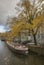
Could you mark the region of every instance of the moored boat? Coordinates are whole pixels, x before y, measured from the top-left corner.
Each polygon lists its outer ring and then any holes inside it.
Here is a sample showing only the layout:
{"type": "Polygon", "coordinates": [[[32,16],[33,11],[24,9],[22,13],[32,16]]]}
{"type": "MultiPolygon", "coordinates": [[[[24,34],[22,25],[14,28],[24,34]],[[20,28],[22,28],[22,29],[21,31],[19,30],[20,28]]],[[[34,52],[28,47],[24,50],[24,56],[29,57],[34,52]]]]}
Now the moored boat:
{"type": "Polygon", "coordinates": [[[37,45],[31,44],[29,46],[28,44],[29,52],[31,50],[33,52],[37,53],[39,55],[44,55],[44,46],[37,45]]]}
{"type": "Polygon", "coordinates": [[[28,54],[28,47],[24,45],[19,44],[21,45],[13,45],[7,41],[6,43],[9,48],[14,52],[18,53],[19,54],[28,54]]]}

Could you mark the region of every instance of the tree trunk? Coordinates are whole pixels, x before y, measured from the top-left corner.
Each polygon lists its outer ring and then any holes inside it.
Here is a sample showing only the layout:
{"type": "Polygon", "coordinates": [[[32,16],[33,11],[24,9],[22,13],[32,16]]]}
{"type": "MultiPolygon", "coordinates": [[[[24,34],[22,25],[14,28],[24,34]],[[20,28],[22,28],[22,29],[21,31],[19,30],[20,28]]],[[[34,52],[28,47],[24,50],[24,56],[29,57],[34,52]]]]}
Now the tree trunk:
{"type": "Polygon", "coordinates": [[[36,34],[33,34],[34,41],[35,45],[37,45],[36,34]]]}

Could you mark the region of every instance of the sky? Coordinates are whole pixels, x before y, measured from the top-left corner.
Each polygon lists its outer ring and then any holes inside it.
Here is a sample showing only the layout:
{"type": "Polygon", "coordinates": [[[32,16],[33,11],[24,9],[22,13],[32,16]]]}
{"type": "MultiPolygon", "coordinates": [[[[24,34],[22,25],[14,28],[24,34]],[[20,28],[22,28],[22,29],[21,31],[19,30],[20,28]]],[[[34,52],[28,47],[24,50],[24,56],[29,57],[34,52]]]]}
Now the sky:
{"type": "Polygon", "coordinates": [[[6,31],[4,28],[6,27],[2,25],[0,25],[0,33],[2,33],[6,31]]]}
{"type": "Polygon", "coordinates": [[[16,9],[15,11],[16,4],[20,1],[18,0],[0,0],[0,32],[5,32],[4,26],[7,21],[6,21],[8,16],[15,16],[16,14],[16,9]]]}
{"type": "Polygon", "coordinates": [[[0,24],[5,24],[6,20],[8,16],[15,16],[16,12],[15,8],[17,3],[20,1],[18,0],[0,0],[0,24]]]}

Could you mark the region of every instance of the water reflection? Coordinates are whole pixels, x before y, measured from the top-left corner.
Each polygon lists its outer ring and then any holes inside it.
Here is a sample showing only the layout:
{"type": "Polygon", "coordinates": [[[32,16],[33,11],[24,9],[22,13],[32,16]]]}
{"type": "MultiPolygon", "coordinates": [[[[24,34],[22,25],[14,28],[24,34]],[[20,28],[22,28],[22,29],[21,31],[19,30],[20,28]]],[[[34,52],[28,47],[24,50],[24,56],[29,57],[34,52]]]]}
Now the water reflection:
{"type": "Polygon", "coordinates": [[[4,42],[1,42],[1,39],[0,42],[0,53],[3,49],[4,47],[4,43],[3,45],[4,42]]]}
{"type": "Polygon", "coordinates": [[[26,57],[26,55],[20,55],[16,54],[9,50],[5,43],[1,41],[0,42],[0,65],[43,65],[44,63],[44,56],[39,56],[33,53],[29,53],[26,57]]]}

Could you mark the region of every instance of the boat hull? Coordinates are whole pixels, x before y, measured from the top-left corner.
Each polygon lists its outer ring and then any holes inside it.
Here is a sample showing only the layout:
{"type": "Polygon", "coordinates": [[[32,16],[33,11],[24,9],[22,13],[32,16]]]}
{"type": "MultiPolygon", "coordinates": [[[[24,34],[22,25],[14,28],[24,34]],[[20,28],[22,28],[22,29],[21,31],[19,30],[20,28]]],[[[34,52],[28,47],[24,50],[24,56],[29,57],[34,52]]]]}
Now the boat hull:
{"type": "Polygon", "coordinates": [[[36,45],[28,45],[29,47],[29,52],[31,50],[33,52],[37,53],[39,55],[44,55],[44,47],[36,45]]]}

